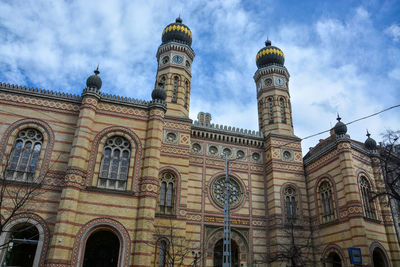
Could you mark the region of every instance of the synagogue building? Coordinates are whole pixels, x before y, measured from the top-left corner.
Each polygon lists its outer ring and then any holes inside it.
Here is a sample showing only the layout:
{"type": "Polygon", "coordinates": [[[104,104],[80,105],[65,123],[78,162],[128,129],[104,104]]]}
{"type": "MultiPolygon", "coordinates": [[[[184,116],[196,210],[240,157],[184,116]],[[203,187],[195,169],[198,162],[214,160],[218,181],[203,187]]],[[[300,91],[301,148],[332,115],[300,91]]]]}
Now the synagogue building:
{"type": "Polygon", "coordinates": [[[175,22],[168,25],[162,33],[162,41],[156,52],[158,66],[150,101],[104,94],[99,70],[89,77],[80,95],[31,88],[0,82],[0,165],[2,177],[0,256],[1,266],[40,266],[57,267],[78,266],[137,267],[159,266],[187,266],[222,266],[226,155],[229,159],[231,225],[232,229],[232,266],[294,266],[289,254],[296,250],[301,254],[295,259],[297,266],[372,266],[400,266],[400,250],[387,197],[370,200],[371,192],[381,189],[383,185],[376,143],[370,136],[362,142],[351,139],[346,126],[339,118],[329,137],[319,142],[303,158],[300,139],[294,133],[289,87],[289,71],[284,64],[284,52],[267,41],[257,54],[254,78],[258,110],[259,132],[229,126],[214,124],[210,113],[200,112],[195,121],[189,118],[191,87],[191,68],[195,61],[195,52],[192,48],[192,32],[178,17],[175,22]],[[15,208],[25,196],[27,201],[15,208]]]}

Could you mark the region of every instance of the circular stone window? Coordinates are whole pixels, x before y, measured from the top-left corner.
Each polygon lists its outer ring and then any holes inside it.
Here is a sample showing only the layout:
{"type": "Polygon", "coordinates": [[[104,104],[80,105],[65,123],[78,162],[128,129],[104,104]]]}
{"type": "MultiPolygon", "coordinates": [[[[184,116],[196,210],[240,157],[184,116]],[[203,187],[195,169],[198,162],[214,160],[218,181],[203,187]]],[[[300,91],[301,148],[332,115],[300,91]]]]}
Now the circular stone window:
{"type": "Polygon", "coordinates": [[[196,144],[193,144],[192,149],[195,153],[199,153],[201,149],[201,147],[198,143],[194,143],[196,144]]]}
{"type": "Polygon", "coordinates": [[[245,153],[241,150],[237,151],[237,158],[240,159],[244,158],[245,157],[245,153]]]}
{"type": "MultiPolygon", "coordinates": [[[[229,200],[231,209],[233,209],[239,206],[242,202],[244,194],[244,192],[243,188],[240,183],[235,177],[229,176],[230,183],[228,188],[230,191],[230,196],[229,200]]],[[[210,190],[213,201],[220,207],[224,207],[225,195],[225,176],[220,176],[213,181],[210,187],[211,190],[210,190]]]]}
{"type": "Polygon", "coordinates": [[[252,155],[253,160],[258,161],[260,158],[260,154],[256,152],[255,151],[252,155]]]}
{"type": "Polygon", "coordinates": [[[172,142],[176,140],[176,138],[177,138],[175,133],[168,133],[167,136],[167,140],[170,142],[172,142]]]}
{"type": "Polygon", "coordinates": [[[289,151],[284,151],[283,154],[283,159],[288,160],[290,160],[292,155],[291,156],[291,152],[289,151]]]}
{"type": "Polygon", "coordinates": [[[209,147],[209,150],[210,154],[214,154],[213,155],[217,154],[218,150],[217,147],[213,146],[209,147]]]}
{"type": "Polygon", "coordinates": [[[170,57],[167,56],[163,57],[162,62],[162,64],[165,64],[169,62],[169,58],[170,57]]]}

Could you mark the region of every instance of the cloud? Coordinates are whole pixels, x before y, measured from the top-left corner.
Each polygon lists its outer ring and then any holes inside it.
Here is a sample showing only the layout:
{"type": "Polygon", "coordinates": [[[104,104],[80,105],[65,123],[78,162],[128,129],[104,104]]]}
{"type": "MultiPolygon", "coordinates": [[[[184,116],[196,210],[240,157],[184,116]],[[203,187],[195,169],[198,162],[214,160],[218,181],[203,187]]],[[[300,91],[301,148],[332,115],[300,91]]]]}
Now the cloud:
{"type": "MultiPolygon", "coordinates": [[[[129,1],[125,0],[105,1],[59,1],[51,2],[36,0],[0,1],[0,81],[80,94],[85,85],[86,79],[99,63],[103,85],[102,92],[149,100],[153,88],[157,64],[155,55],[159,45],[163,28],[170,23],[181,13],[184,23],[190,27],[194,36],[192,46],[196,53],[192,71],[191,106],[190,117],[195,120],[199,111],[211,112],[215,123],[254,130],[258,129],[256,91],[253,76],[256,70],[255,55],[269,35],[273,44],[281,48],[286,56],[285,64],[291,74],[290,90],[295,132],[301,138],[329,128],[335,124],[336,112],[339,112],[345,122],[373,113],[396,103],[400,96],[398,85],[400,65],[400,51],[398,47],[387,43],[383,37],[387,33],[393,38],[398,38],[394,31],[382,33],[370,9],[366,7],[346,7],[346,13],[332,11],[329,15],[315,13],[304,16],[299,8],[300,20],[296,19],[295,13],[285,14],[277,1],[256,1],[248,2],[236,0],[193,1],[129,1]]],[[[364,129],[368,128],[374,135],[391,125],[400,125],[400,118],[389,112],[368,120],[349,126],[349,134],[356,139],[364,140],[364,129]]],[[[314,146],[324,135],[304,142],[303,147],[314,146]]],[[[398,25],[394,24],[388,28],[398,29],[398,25]]]]}
{"type": "Polygon", "coordinates": [[[400,39],[400,26],[397,24],[392,24],[392,25],[385,29],[385,33],[388,35],[392,38],[394,42],[398,42],[400,39]]]}

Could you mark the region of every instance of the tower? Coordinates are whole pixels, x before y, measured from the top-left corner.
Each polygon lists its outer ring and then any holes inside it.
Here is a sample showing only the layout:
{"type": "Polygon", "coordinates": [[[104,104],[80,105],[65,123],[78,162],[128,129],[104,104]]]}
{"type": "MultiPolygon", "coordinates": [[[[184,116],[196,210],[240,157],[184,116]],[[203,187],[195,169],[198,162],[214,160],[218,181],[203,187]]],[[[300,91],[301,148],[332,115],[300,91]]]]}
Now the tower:
{"type": "Polygon", "coordinates": [[[168,25],[164,30],[162,34],[162,43],[159,47],[156,55],[158,64],[158,67],[156,79],[156,87],[158,86],[164,89],[167,95],[166,101],[168,107],[166,115],[176,117],[188,117],[189,113],[190,101],[191,68],[195,53],[191,47],[192,39],[192,34],[189,28],[182,23],[182,19],[178,17],[175,22],[168,25]]]}
{"type": "Polygon", "coordinates": [[[270,41],[268,40],[265,47],[258,51],[256,58],[256,63],[258,68],[253,78],[255,80],[257,91],[258,112],[259,120],[259,129],[266,135],[270,133],[275,133],[280,135],[293,136],[293,126],[289,91],[288,84],[290,76],[284,64],[284,54],[279,48],[272,46],[270,41]]]}

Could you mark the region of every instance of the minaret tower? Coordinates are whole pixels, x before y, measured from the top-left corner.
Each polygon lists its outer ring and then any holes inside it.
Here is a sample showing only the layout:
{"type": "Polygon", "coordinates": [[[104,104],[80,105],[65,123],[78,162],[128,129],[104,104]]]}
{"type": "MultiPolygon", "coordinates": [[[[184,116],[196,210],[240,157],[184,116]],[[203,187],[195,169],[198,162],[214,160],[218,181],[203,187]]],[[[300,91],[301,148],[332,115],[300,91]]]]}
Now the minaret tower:
{"type": "Polygon", "coordinates": [[[162,43],[159,47],[157,53],[158,68],[155,87],[159,86],[164,89],[167,95],[167,111],[166,116],[171,116],[180,118],[189,116],[190,98],[191,72],[192,63],[195,56],[193,49],[191,48],[192,40],[192,34],[189,28],[182,23],[182,19],[178,17],[175,22],[168,25],[164,30],[162,34],[162,43]]]}
{"type": "Polygon", "coordinates": [[[255,81],[257,90],[259,125],[260,130],[266,135],[273,133],[281,135],[294,136],[293,129],[292,114],[291,110],[290,97],[288,85],[290,76],[284,64],[284,53],[278,48],[271,45],[271,41],[267,40],[265,44],[267,45],[257,53],[256,62],[258,68],[253,77],[255,81]]]}

